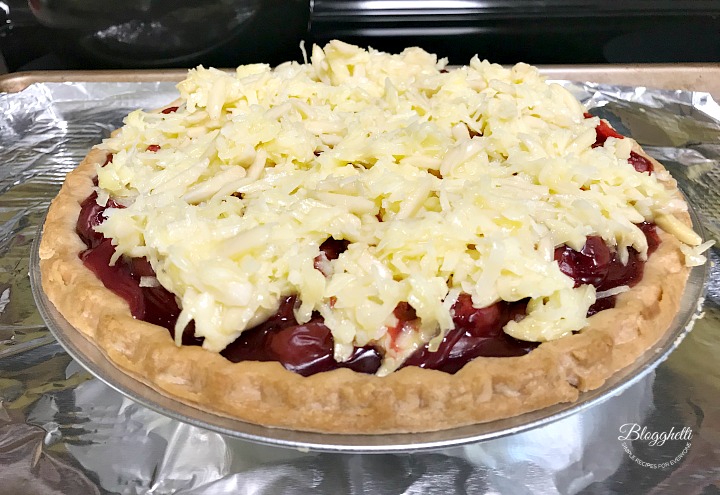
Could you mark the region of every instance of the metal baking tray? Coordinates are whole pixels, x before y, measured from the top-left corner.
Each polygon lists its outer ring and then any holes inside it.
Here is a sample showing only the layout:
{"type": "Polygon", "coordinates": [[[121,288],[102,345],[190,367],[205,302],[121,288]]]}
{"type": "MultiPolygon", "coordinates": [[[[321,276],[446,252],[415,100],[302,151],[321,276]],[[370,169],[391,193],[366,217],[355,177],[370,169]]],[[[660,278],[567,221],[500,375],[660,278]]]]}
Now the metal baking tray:
{"type": "Polygon", "coordinates": [[[0,76],[0,92],[13,93],[21,91],[35,83],[65,83],[88,82],[148,82],[181,81],[187,73],[187,69],[175,69],[157,70],[150,69],[146,70],[133,70],[61,71],[30,71],[7,74],[0,76]]]}
{"type": "MultiPolygon", "coordinates": [[[[640,83],[653,88],[664,89],[698,91],[708,92],[720,100],[720,64],[698,63],[694,64],[648,64],[614,65],[553,65],[539,66],[541,72],[551,78],[621,85],[636,86],[640,83]]],[[[144,70],[53,71],[31,71],[7,74],[0,76],[0,92],[18,92],[37,82],[134,82],[181,81],[187,73],[187,69],[150,69],[144,70]]]]}
{"type": "MultiPolygon", "coordinates": [[[[4,224],[8,241],[3,246],[3,296],[0,300],[2,364],[0,395],[0,411],[5,441],[0,448],[0,477],[9,492],[64,493],[185,493],[211,494],[250,491],[261,493],[405,493],[409,491],[449,493],[464,489],[476,493],[511,493],[521,488],[538,493],[715,493],[719,470],[720,373],[714,364],[720,354],[720,276],[717,250],[708,253],[716,264],[701,269],[711,271],[703,312],[692,333],[680,332],[685,341],[654,371],[649,371],[662,357],[639,372],[646,376],[623,392],[587,403],[561,421],[546,421],[546,428],[509,427],[505,437],[449,449],[429,450],[435,437],[426,436],[424,446],[404,444],[411,454],[368,456],[361,452],[388,452],[387,446],[367,446],[356,455],[302,453],[285,447],[307,448],[290,434],[272,447],[254,444],[176,421],[136,404],[93,378],[65,353],[45,328],[33,302],[28,281],[31,245],[46,204],[59,188],[62,176],[97,138],[76,125],[68,132],[75,140],[58,154],[39,159],[14,152],[37,149],[24,142],[9,141],[4,184],[10,184],[2,197],[13,217],[4,224]],[[617,439],[619,425],[635,421],[656,432],[692,426],[694,443],[679,467],[672,470],[650,469],[630,460],[617,439]]],[[[659,106],[692,124],[681,151],[673,141],[665,157],[683,176],[683,186],[708,232],[720,241],[720,171],[720,142],[716,136],[717,108],[707,122],[712,133],[694,125],[705,118],[705,102],[685,101],[679,106],[662,97],[659,106]]],[[[684,89],[710,93],[720,100],[720,64],[549,66],[540,69],[551,78],[625,85],[632,90],[645,88],[684,89]]],[[[41,72],[0,75],[0,91],[17,92],[34,83],[60,83],[73,91],[79,82],[147,82],[180,80],[186,71],[41,72]]],[[[101,113],[117,121],[126,99],[112,101],[101,113]]],[[[348,446],[329,445],[331,438],[317,435],[318,450],[349,452],[348,446]]],[[[675,453],[667,444],[654,460],[671,460],[675,453]]],[[[9,108],[7,116],[11,119],[25,110],[9,108]]],[[[397,444],[414,440],[406,436],[393,439],[397,444]]],[[[170,84],[144,85],[155,91],[170,84]]],[[[276,433],[255,429],[259,436],[276,433]]]]}

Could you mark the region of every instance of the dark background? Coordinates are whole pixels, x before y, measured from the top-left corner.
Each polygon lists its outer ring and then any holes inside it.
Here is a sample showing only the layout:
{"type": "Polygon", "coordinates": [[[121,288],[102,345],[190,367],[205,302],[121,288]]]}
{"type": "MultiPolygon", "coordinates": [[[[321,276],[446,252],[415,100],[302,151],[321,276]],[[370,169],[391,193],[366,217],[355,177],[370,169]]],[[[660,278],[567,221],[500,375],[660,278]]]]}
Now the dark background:
{"type": "Polygon", "coordinates": [[[372,0],[205,0],[0,0],[0,51],[5,65],[0,70],[14,72],[23,70],[174,67],[189,67],[199,64],[227,67],[258,61],[274,63],[300,58],[299,41],[322,44],[334,38],[391,52],[416,45],[449,58],[451,63],[463,64],[474,54],[498,63],[567,64],[657,62],[720,62],[720,1],[684,0],[659,1],[529,0],[502,1],[372,0]]]}

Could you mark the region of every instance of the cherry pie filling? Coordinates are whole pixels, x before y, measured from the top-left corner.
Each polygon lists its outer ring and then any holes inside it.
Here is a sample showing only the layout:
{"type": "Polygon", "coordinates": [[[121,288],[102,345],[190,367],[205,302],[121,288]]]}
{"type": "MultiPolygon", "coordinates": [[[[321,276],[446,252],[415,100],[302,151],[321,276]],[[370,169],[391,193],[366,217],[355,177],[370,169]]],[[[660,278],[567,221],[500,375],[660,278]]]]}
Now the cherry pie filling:
{"type": "MultiPolygon", "coordinates": [[[[220,353],[230,361],[278,361],[287,369],[305,376],[338,368],[348,368],[354,371],[373,374],[379,369],[383,357],[381,348],[371,345],[356,347],[348,360],[338,363],[333,356],[333,340],[331,332],[317,312],[307,323],[299,324],[293,314],[297,296],[290,295],[282,300],[276,313],[263,323],[245,331],[220,353]]],[[[436,350],[431,351],[427,344],[411,354],[402,366],[414,366],[454,373],[476,357],[504,357],[525,355],[540,344],[518,340],[504,333],[503,328],[510,320],[520,321],[525,315],[528,300],[513,302],[500,301],[484,308],[474,308],[470,294],[461,294],[452,308],[455,328],[447,332],[436,350]]],[[[110,260],[115,251],[112,241],[93,229],[104,220],[104,209],[123,207],[110,199],[105,207],[97,204],[97,194],[93,193],[82,203],[76,231],[87,247],[79,256],[85,265],[112,291],[127,301],[133,317],[166,328],[172,333],[180,311],[175,296],[161,286],[141,286],[141,279],[156,276],[150,264],[145,258],[122,257],[111,267],[110,260]]],[[[575,287],[590,283],[600,292],[623,286],[632,287],[642,279],[645,262],[636,250],[629,248],[629,260],[623,265],[617,253],[611,250],[599,236],[589,236],[580,252],[564,245],[555,248],[554,257],[563,273],[575,280],[575,287]]],[[[349,242],[330,238],[320,246],[321,253],[315,261],[315,267],[320,270],[323,261],[337,259],[349,242]]],[[[410,304],[402,303],[393,310],[399,324],[387,330],[391,337],[396,336],[405,325],[411,325],[417,317],[410,304]]],[[[638,225],[645,235],[648,243],[648,257],[658,246],[660,241],[654,224],[646,222],[638,225]]],[[[616,295],[599,298],[589,309],[588,316],[615,306],[616,295]]],[[[597,127],[596,147],[602,145],[608,137],[623,138],[602,121],[597,127]]],[[[633,152],[628,161],[640,172],[653,172],[652,162],[633,152]]],[[[182,345],[201,345],[203,340],[194,336],[194,326],[192,322],[183,331],[182,345]]],[[[113,161],[110,154],[106,162],[113,161]]]]}

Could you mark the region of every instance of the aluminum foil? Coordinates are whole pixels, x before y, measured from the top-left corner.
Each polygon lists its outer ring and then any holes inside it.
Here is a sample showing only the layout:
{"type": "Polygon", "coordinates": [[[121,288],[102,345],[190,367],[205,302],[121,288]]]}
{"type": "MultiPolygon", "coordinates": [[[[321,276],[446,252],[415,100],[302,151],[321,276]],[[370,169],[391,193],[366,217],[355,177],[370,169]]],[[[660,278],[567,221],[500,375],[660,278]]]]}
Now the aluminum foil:
{"type": "MultiPolygon", "coordinates": [[[[0,481],[0,494],[274,494],[283,493],[492,494],[717,493],[720,488],[720,380],[720,272],[713,267],[703,308],[705,316],[668,360],[624,392],[586,411],[533,430],[486,442],[423,453],[370,455],[305,452],[253,444],[176,421],[135,403],[93,377],[70,358],[48,332],[33,303],[28,278],[29,250],[49,201],[57,193],[64,175],[99,141],[122,123],[122,117],[135,108],[160,108],[177,97],[172,83],[46,83],[33,85],[21,93],[0,95],[0,481]],[[623,425],[638,424],[653,432],[692,429],[692,445],[679,455],[669,441],[665,447],[632,441],[629,452],[619,439],[623,425]]],[[[708,237],[720,240],[720,110],[708,94],[560,82],[621,131],[632,136],[669,167],[700,216],[708,237]]],[[[712,250],[709,257],[718,262],[718,254],[712,250]]]]}

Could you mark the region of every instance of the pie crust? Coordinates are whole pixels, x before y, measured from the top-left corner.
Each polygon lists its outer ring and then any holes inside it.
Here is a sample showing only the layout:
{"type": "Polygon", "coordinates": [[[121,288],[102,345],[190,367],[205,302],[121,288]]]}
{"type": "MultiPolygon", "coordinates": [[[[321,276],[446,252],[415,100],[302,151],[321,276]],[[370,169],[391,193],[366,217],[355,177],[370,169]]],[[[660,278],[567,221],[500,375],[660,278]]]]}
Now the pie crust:
{"type": "MultiPolygon", "coordinates": [[[[629,291],[618,295],[615,308],[602,311],[588,319],[589,325],[579,333],[543,344],[522,357],[476,358],[454,375],[410,366],[382,378],[341,369],[304,377],[289,371],[276,362],[231,362],[220,355],[196,346],[176,346],[167,329],[132,318],[127,302],[107,289],[83,263],[77,255],[86,248],[75,229],[81,203],[92,193],[96,166],[105,162],[106,152],[94,148],[74,171],[69,174],[58,196],[52,201],[44,227],[39,253],[43,290],[64,317],[100,349],[119,369],[163,394],[203,410],[264,426],[330,433],[372,434],[434,431],[510,417],[563,402],[574,402],[581,392],[595,389],[657,342],[668,329],[679,308],[688,273],[678,239],[658,229],[662,242],[646,264],[642,280],[629,291]]],[[[651,160],[657,172],[664,168],[634,144],[635,151],[651,160]]],[[[672,179],[665,185],[677,191],[672,179]]],[[[689,215],[682,220],[690,225],[689,215]]]]}

